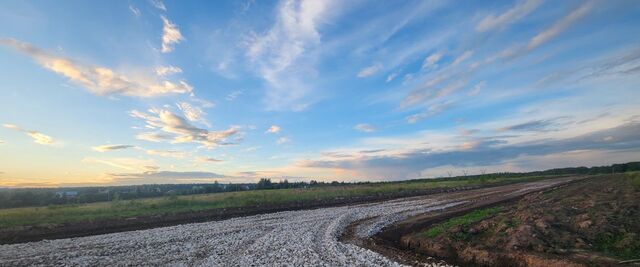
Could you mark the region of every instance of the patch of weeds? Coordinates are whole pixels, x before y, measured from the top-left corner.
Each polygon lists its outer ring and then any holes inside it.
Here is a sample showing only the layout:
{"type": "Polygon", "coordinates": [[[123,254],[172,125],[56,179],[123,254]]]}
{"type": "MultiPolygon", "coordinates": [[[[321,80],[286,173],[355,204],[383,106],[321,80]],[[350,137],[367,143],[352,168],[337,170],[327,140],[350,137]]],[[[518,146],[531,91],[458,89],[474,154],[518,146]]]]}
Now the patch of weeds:
{"type": "Polygon", "coordinates": [[[471,238],[471,234],[467,232],[461,231],[459,232],[457,232],[452,235],[452,238],[456,240],[467,241],[471,238]]]}
{"type": "Polygon", "coordinates": [[[630,181],[633,186],[637,189],[640,189],[640,172],[630,172],[632,173],[627,173],[627,177],[630,181]]]}
{"type": "MultiPolygon", "coordinates": [[[[454,227],[461,226],[465,228],[474,223],[482,220],[494,215],[500,211],[502,207],[494,207],[492,208],[482,209],[471,212],[461,216],[452,218],[444,222],[438,224],[432,227],[423,233],[426,237],[432,238],[436,237],[454,227]]],[[[462,236],[461,234],[460,238],[469,238],[469,236],[462,236]]],[[[467,235],[469,233],[464,233],[467,235]]]]}
{"type": "Polygon", "coordinates": [[[606,233],[598,236],[598,237],[594,243],[594,247],[598,250],[608,255],[616,257],[627,260],[640,258],[640,239],[638,239],[636,234],[630,233],[622,233],[614,234],[610,233],[606,233]]]}

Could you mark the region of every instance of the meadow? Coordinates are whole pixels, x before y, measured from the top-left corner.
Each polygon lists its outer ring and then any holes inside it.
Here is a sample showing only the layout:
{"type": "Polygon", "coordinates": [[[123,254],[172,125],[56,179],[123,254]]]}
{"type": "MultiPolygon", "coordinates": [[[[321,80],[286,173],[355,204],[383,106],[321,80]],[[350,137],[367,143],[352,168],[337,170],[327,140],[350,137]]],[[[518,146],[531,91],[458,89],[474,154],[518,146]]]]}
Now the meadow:
{"type": "Polygon", "coordinates": [[[466,178],[438,179],[430,179],[396,182],[369,183],[367,184],[326,186],[300,189],[283,189],[259,190],[180,196],[159,197],[133,200],[120,200],[83,204],[52,205],[44,207],[31,207],[4,209],[0,209],[0,228],[13,228],[27,226],[54,226],[59,224],[75,222],[90,222],[98,220],[185,213],[189,212],[230,208],[253,207],[275,207],[295,203],[311,203],[329,200],[354,198],[366,196],[410,195],[423,190],[472,186],[490,186],[537,180],[548,178],[555,176],[497,177],[490,178],[477,176],[466,178]]]}

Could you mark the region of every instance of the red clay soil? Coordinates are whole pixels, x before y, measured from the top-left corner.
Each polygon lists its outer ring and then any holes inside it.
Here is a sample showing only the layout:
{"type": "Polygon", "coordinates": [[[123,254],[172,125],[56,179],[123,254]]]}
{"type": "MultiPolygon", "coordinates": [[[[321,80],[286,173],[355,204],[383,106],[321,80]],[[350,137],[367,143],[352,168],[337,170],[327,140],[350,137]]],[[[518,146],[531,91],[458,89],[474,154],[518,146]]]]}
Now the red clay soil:
{"type": "Polygon", "coordinates": [[[621,261],[640,258],[640,178],[631,179],[629,175],[617,175],[593,177],[552,191],[532,193],[514,203],[501,205],[498,213],[482,220],[465,226],[452,227],[433,237],[429,237],[424,233],[435,224],[429,225],[401,237],[399,247],[411,250],[455,264],[465,266],[621,266],[621,261]]]}

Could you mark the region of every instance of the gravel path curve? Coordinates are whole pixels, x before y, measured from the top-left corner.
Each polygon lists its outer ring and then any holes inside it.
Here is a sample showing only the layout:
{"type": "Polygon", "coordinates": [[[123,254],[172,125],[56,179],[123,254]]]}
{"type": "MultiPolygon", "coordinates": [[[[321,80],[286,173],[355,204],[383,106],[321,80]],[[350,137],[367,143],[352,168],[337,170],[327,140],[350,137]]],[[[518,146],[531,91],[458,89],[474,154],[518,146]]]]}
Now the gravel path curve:
{"type": "MultiPolygon", "coordinates": [[[[217,221],[110,234],[0,246],[0,266],[47,265],[93,266],[113,265],[230,266],[398,266],[401,265],[375,252],[350,244],[339,242],[338,238],[350,223],[364,219],[374,219],[358,228],[358,235],[364,237],[371,236],[385,226],[409,216],[450,207],[464,203],[466,199],[447,199],[440,196],[415,197],[376,203],[308,210],[282,212],[217,221]]],[[[553,181],[524,185],[508,191],[554,185],[553,181]]]]}

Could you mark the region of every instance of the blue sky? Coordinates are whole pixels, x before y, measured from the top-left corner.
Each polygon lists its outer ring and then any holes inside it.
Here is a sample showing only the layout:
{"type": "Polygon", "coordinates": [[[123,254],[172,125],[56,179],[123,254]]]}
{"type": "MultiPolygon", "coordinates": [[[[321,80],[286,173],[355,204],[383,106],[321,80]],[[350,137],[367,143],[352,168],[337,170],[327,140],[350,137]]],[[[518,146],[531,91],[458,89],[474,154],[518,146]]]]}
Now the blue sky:
{"type": "Polygon", "coordinates": [[[262,177],[295,180],[392,180],[499,171],[525,171],[568,166],[609,164],[640,159],[640,5],[635,1],[554,1],[532,0],[500,1],[280,1],[179,1],[7,1],[0,3],[0,107],[0,187],[254,181],[262,177]]]}

